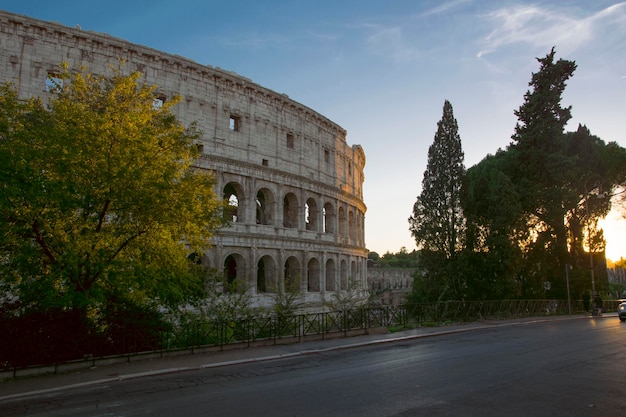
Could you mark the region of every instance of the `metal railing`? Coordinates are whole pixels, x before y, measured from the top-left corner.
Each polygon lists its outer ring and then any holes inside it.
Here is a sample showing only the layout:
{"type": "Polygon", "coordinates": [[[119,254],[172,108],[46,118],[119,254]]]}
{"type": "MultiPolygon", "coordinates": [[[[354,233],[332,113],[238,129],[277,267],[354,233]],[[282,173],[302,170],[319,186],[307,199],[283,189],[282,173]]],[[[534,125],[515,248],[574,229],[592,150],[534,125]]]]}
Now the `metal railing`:
{"type": "MultiPolygon", "coordinates": [[[[163,342],[163,349],[190,348],[205,346],[223,346],[235,343],[249,344],[261,341],[271,341],[276,342],[282,339],[300,341],[304,338],[312,336],[322,337],[352,334],[365,333],[372,328],[400,328],[410,326],[438,325],[492,319],[508,319],[513,318],[569,314],[570,308],[567,301],[553,300],[504,300],[500,301],[452,301],[401,306],[365,307],[359,309],[311,313],[287,316],[254,317],[239,321],[200,322],[181,330],[184,337],[180,340],[175,332],[166,336],[163,342]]],[[[571,309],[573,313],[583,313],[582,301],[572,302],[571,309]]]]}
{"type": "MultiPolygon", "coordinates": [[[[555,315],[578,314],[584,313],[582,301],[573,301],[570,306],[567,301],[555,300],[502,300],[498,301],[451,301],[400,306],[365,307],[356,309],[281,316],[261,316],[238,320],[195,320],[178,327],[149,335],[141,332],[113,335],[116,343],[107,345],[106,352],[96,342],[92,345],[83,347],[85,356],[74,359],[92,361],[115,357],[128,357],[135,355],[149,353],[163,354],[174,351],[204,349],[222,349],[229,345],[240,345],[291,343],[299,342],[306,338],[326,338],[365,334],[376,328],[400,329],[422,326],[432,326],[482,320],[495,320],[555,315]]],[[[15,369],[34,364],[30,363],[0,360],[0,368],[15,369]]],[[[604,311],[616,311],[617,300],[604,301],[604,311]]]]}

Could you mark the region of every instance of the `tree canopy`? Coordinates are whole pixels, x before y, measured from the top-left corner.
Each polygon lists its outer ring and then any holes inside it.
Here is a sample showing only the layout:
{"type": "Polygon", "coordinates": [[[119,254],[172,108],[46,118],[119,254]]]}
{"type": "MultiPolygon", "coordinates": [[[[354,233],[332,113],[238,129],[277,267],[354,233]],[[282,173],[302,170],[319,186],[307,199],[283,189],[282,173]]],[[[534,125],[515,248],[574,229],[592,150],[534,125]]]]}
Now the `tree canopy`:
{"type": "Polygon", "coordinates": [[[594,286],[600,291],[609,288],[604,263],[604,238],[597,221],[607,215],[616,200],[611,198],[624,190],[626,183],[626,150],[613,142],[606,143],[581,124],[574,132],[564,132],[573,110],[561,104],[563,91],[577,68],[576,62],[557,58],[553,48],[545,57],[538,58],[539,70],[533,74],[522,105],[514,113],[518,118],[509,147],[488,156],[465,172],[462,167],[462,153],[451,106],[447,101],[434,141],[429,150],[427,167],[422,184],[422,191],[413,208],[413,214],[409,219],[410,229],[419,250],[419,270],[415,277],[410,302],[433,301],[443,299],[567,298],[566,270],[572,297],[579,297],[594,286]]]}
{"type": "MultiPolygon", "coordinates": [[[[500,288],[506,290],[499,296],[533,298],[567,298],[566,268],[572,268],[572,289],[574,298],[591,287],[589,251],[601,254],[604,249],[604,240],[597,226],[598,219],[604,217],[611,208],[611,192],[626,183],[626,151],[615,143],[606,143],[593,135],[585,126],[579,126],[575,132],[565,132],[565,127],[571,116],[571,107],[562,107],[561,100],[567,82],[576,69],[576,62],[562,59],[556,60],[554,48],[544,58],[538,58],[539,71],[533,74],[523,103],[515,113],[518,118],[512,142],[505,150],[489,156],[469,169],[463,193],[463,207],[468,223],[468,256],[482,259],[478,268],[474,262],[474,275],[493,276],[487,288],[500,288]]],[[[606,288],[606,273],[597,273],[602,280],[602,286],[606,288]]]]}
{"type": "Polygon", "coordinates": [[[422,190],[415,203],[409,221],[411,234],[415,239],[418,248],[442,252],[450,259],[461,247],[464,228],[464,219],[461,208],[460,199],[462,180],[465,173],[464,158],[456,119],[454,117],[452,105],[446,100],[444,104],[442,118],[438,123],[438,128],[433,141],[428,151],[427,167],[422,179],[422,190]]]}
{"type": "Polygon", "coordinates": [[[454,265],[457,261],[457,254],[462,250],[465,237],[465,219],[461,205],[461,188],[465,174],[464,159],[457,123],[450,103],[447,99],[444,103],[442,119],[437,123],[438,128],[433,141],[428,151],[427,167],[423,175],[422,190],[413,207],[412,215],[408,219],[412,236],[421,252],[420,260],[423,271],[422,276],[416,276],[415,280],[421,282],[415,284],[415,289],[419,286],[428,290],[432,297],[441,298],[447,293],[449,297],[456,298],[460,290],[459,273],[454,265]]]}
{"type": "Polygon", "coordinates": [[[175,304],[203,294],[204,282],[187,258],[191,253],[199,253],[209,246],[212,231],[223,225],[222,203],[214,191],[215,177],[192,166],[198,154],[194,142],[200,134],[193,125],[185,128],[172,113],[177,97],[155,106],[156,87],[142,83],[140,73],[124,75],[121,67],[104,76],[69,70],[65,65],[61,81],[55,85],[46,105],[39,99],[20,100],[10,84],[0,88],[0,263],[1,285],[7,299],[17,300],[24,306],[95,308],[116,297],[143,303],[175,304]]]}

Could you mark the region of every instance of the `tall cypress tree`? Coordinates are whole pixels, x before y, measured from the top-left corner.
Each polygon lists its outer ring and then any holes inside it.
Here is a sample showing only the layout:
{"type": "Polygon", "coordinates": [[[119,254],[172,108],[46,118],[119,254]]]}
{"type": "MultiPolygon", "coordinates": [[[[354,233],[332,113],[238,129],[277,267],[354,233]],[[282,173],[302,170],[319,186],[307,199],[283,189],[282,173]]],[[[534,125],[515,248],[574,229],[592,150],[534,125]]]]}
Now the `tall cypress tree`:
{"type": "Polygon", "coordinates": [[[456,119],[454,118],[452,105],[447,99],[444,104],[442,118],[438,123],[438,128],[433,142],[429,148],[427,166],[422,182],[422,190],[414,205],[412,214],[408,219],[411,233],[419,249],[439,253],[441,257],[450,260],[461,249],[465,227],[465,222],[461,207],[460,197],[462,181],[465,174],[464,157],[456,119]]]}
{"type": "Polygon", "coordinates": [[[560,279],[568,259],[568,238],[566,222],[571,191],[569,184],[578,178],[577,160],[564,152],[565,126],[571,117],[571,106],[565,107],[561,105],[562,95],[568,79],[572,76],[576,68],[576,62],[562,59],[555,61],[555,50],[553,49],[543,58],[537,58],[541,68],[537,73],[533,73],[529,85],[531,89],[524,95],[524,102],[515,113],[518,118],[511,149],[517,154],[517,171],[514,181],[518,186],[529,229],[534,230],[537,237],[534,243],[526,248],[531,265],[540,265],[542,279],[557,282],[558,290],[553,292],[553,296],[563,296],[565,292],[564,280],[560,279]]]}

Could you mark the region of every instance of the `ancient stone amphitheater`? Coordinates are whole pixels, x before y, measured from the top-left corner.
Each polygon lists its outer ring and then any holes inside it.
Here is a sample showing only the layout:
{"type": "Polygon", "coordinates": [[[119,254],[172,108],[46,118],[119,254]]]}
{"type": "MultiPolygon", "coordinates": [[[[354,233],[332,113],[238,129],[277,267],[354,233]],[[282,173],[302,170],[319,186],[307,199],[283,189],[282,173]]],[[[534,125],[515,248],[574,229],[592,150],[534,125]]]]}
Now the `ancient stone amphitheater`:
{"type": "Polygon", "coordinates": [[[0,11],[0,82],[12,82],[18,89],[21,97],[47,97],[47,82],[58,73],[60,62],[83,66],[92,73],[106,73],[111,64],[124,58],[128,71],[140,70],[146,83],[158,85],[158,101],[178,94],[184,99],[175,108],[176,117],[186,125],[195,120],[204,134],[198,144],[202,154],[197,163],[198,168],[212,171],[216,174],[220,194],[231,203],[233,225],[219,231],[214,240],[214,247],[206,252],[202,262],[223,272],[225,279],[238,284],[248,292],[256,305],[270,305],[277,291],[297,290],[308,307],[320,306],[335,293],[345,291],[352,280],[367,287],[367,253],[364,240],[363,170],[366,156],[360,146],[347,144],[345,130],[327,118],[302,104],[233,73],[105,35],[0,11]]]}

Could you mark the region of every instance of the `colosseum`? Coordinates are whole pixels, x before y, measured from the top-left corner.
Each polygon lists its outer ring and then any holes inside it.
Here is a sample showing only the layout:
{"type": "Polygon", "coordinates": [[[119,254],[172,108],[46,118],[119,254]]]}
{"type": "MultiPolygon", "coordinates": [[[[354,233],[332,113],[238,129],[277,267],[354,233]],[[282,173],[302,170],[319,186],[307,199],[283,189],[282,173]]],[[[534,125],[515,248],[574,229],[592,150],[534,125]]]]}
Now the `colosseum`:
{"type": "Polygon", "coordinates": [[[204,135],[197,144],[201,152],[196,168],[213,171],[217,178],[218,192],[229,201],[232,211],[232,225],[216,232],[213,247],[206,252],[203,260],[208,266],[223,271],[224,279],[245,289],[257,306],[271,305],[275,293],[288,289],[298,291],[304,304],[313,308],[321,305],[334,294],[347,290],[352,280],[367,288],[367,253],[364,240],[364,217],[366,209],[363,199],[365,153],[360,145],[347,145],[345,130],[324,116],[282,94],[275,92],[234,73],[131,43],[106,35],[0,11],[1,82],[13,82],[22,98],[37,96],[47,98],[47,83],[58,74],[61,62],[83,66],[91,73],[107,73],[110,64],[125,60],[127,69],[141,72],[146,83],[158,85],[158,101],[178,94],[183,100],[174,109],[176,117],[186,126],[194,120],[204,135]]]}

